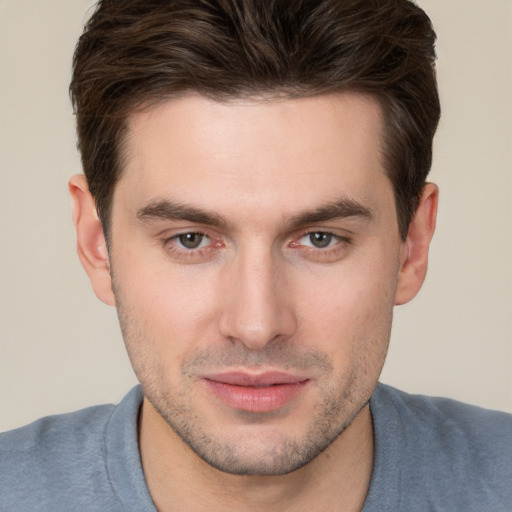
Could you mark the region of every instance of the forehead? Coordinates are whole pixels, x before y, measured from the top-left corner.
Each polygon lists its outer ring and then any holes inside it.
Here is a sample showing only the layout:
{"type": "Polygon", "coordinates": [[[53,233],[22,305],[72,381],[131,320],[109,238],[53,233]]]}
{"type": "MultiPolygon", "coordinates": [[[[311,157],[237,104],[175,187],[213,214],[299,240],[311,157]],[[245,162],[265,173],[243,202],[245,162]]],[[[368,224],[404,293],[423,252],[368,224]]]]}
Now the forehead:
{"type": "Polygon", "coordinates": [[[231,207],[259,208],[263,201],[270,206],[278,205],[293,215],[293,204],[300,200],[302,207],[346,195],[361,202],[370,201],[379,187],[390,187],[381,163],[381,146],[382,118],[378,101],[360,94],[345,93],[297,99],[249,99],[220,102],[197,95],[190,95],[167,101],[130,117],[123,170],[114,198],[121,195],[136,208],[143,202],[168,197],[218,210],[220,198],[224,209],[231,207]]]}

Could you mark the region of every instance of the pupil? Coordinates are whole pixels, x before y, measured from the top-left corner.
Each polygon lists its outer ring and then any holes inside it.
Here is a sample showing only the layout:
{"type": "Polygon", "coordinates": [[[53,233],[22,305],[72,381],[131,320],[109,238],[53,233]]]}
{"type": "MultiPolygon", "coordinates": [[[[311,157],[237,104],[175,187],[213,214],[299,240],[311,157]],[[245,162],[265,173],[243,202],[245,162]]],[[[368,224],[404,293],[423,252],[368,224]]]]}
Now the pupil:
{"type": "Polygon", "coordinates": [[[202,243],[203,235],[199,233],[185,233],[187,234],[180,235],[179,238],[180,243],[185,247],[191,249],[197,248],[202,243]]]}
{"type": "Polygon", "coordinates": [[[310,238],[311,242],[315,247],[319,248],[323,248],[328,247],[332,239],[332,235],[327,233],[325,233],[321,232],[311,233],[310,238]]]}

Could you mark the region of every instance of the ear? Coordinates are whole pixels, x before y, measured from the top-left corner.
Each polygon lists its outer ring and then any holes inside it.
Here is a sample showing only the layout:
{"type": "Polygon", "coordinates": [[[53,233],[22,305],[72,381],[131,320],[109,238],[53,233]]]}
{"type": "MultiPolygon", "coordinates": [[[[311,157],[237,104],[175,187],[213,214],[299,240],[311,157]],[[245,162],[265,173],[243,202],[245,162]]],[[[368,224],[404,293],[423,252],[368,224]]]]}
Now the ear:
{"type": "Polygon", "coordinates": [[[395,297],[395,306],[407,303],[418,293],[425,279],[428,263],[428,252],[430,243],[435,230],[438,200],[438,189],[435,184],[427,183],[424,188],[418,207],[410,224],[407,238],[401,247],[401,264],[395,297]]]}
{"type": "Polygon", "coordinates": [[[77,237],[77,247],[79,258],[91,282],[94,292],[99,299],[109,305],[115,305],[115,300],[112,288],[108,250],[102,226],[97,214],[95,202],[89,190],[85,176],[81,174],[72,177],[69,181],[68,186],[72,200],[72,215],[77,237]]]}

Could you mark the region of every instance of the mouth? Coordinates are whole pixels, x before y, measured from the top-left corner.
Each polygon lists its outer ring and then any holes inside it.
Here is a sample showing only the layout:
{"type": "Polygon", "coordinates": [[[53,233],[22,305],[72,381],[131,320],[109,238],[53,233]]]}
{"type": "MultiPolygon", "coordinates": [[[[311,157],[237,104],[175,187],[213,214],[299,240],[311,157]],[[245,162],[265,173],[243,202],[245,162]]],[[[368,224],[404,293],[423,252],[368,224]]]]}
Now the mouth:
{"type": "Polygon", "coordinates": [[[257,413],[271,412],[283,407],[291,401],[304,390],[310,381],[304,377],[281,372],[269,372],[261,374],[251,374],[243,372],[230,372],[210,375],[203,377],[205,383],[214,396],[225,404],[232,408],[243,411],[257,413]]]}

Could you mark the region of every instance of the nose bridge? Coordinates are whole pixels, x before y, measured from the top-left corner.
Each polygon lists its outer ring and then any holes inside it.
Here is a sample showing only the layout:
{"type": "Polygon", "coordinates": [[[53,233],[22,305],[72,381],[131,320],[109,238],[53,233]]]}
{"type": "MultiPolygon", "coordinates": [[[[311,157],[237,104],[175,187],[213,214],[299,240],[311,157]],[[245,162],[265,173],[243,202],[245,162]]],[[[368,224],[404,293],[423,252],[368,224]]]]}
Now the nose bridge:
{"type": "Polygon", "coordinates": [[[224,336],[240,341],[250,349],[255,350],[261,349],[268,343],[278,338],[291,335],[295,328],[295,320],[291,305],[286,299],[284,285],[286,280],[283,274],[278,256],[274,255],[271,247],[267,247],[262,243],[255,243],[250,246],[239,250],[235,261],[230,270],[232,274],[228,280],[231,286],[226,291],[227,295],[222,314],[221,325],[221,332],[224,336]]]}

